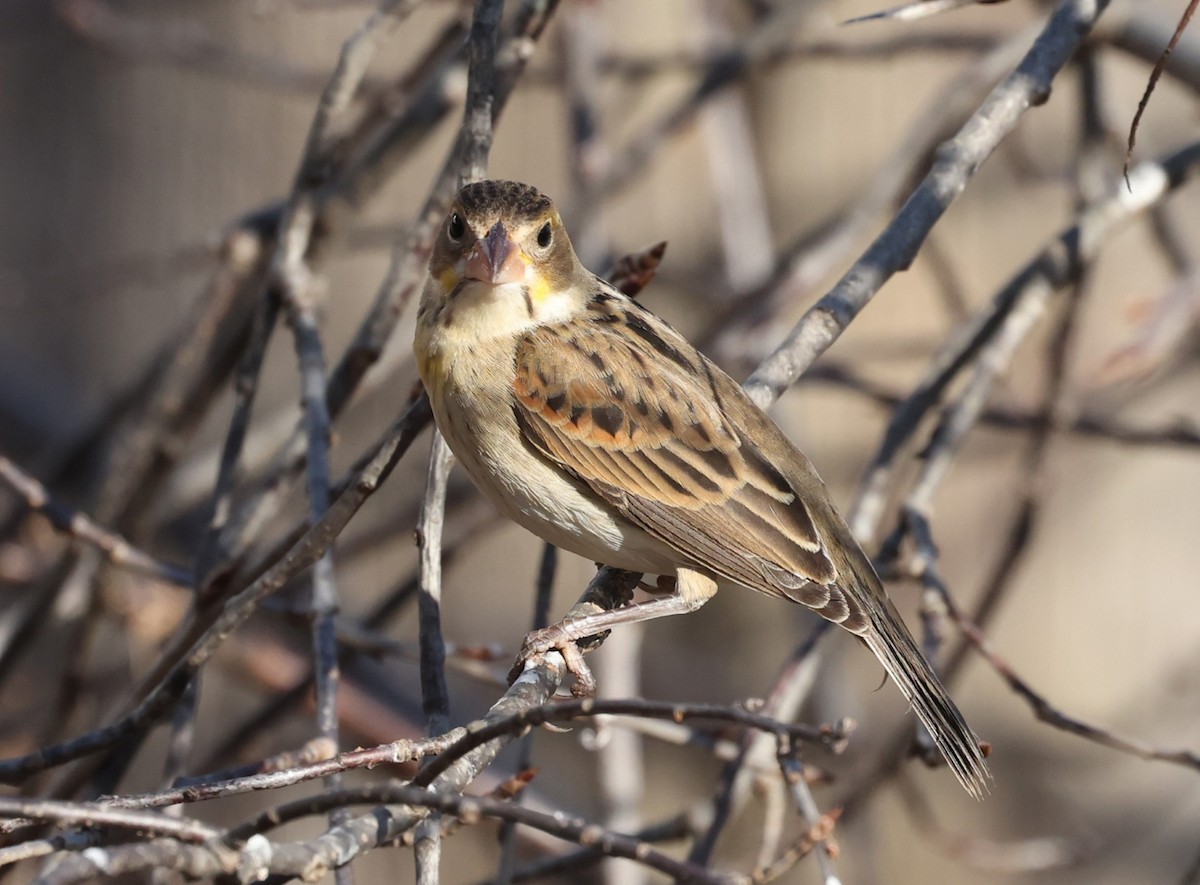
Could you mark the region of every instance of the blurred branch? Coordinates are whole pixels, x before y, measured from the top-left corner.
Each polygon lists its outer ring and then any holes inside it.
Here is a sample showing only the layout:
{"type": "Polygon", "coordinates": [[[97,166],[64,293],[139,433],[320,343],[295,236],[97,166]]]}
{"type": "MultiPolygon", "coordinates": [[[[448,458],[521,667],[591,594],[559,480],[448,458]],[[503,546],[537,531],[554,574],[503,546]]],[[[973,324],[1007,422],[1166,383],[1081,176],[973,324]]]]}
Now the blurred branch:
{"type": "Polygon", "coordinates": [[[922,578],[942,599],[950,615],[980,654],[1018,695],[1029,704],[1040,721],[1103,746],[1147,760],[1167,762],[1200,771],[1200,752],[1189,750],[1164,750],[1135,739],[1127,738],[1064,713],[1050,703],[1013,670],[1006,660],[996,651],[989,640],[958,606],[939,575],[936,566],[936,552],[928,522],[924,515],[909,513],[909,524],[913,539],[918,547],[919,567],[922,578]]]}
{"type": "MultiPolygon", "coordinates": [[[[736,292],[746,291],[766,278],[772,267],[770,216],[758,162],[749,108],[740,90],[725,90],[709,99],[700,116],[709,173],[717,206],[717,221],[721,236],[724,275],[729,288],[736,292]]],[[[736,36],[726,19],[722,5],[712,0],[695,0],[699,4],[704,44],[715,52],[726,51],[736,43],[736,36]]]]}
{"type": "Polygon", "coordinates": [[[1049,871],[1079,864],[1091,858],[1100,846],[1094,840],[1051,837],[1032,838],[1005,842],[998,842],[947,829],[937,819],[934,809],[919,788],[907,778],[898,778],[896,782],[910,816],[925,838],[935,843],[946,856],[981,870],[1012,875],[1049,871]]]}
{"type": "MultiPolygon", "coordinates": [[[[1134,447],[1177,447],[1185,449],[1200,448],[1200,430],[1182,421],[1162,428],[1142,428],[1126,425],[1117,419],[1097,414],[1084,414],[1076,416],[1045,415],[1037,411],[1011,406],[991,404],[979,416],[980,424],[1000,429],[1027,431],[1051,429],[1055,432],[1076,435],[1134,447]]],[[[828,384],[847,389],[865,397],[885,408],[893,409],[905,402],[905,397],[863,378],[847,367],[832,360],[824,360],[809,371],[804,378],[805,383],[828,384]]]]}
{"type": "Polygon", "coordinates": [[[1106,355],[1094,371],[1093,386],[1102,387],[1146,381],[1178,360],[1193,339],[1200,315],[1200,270],[1192,268],[1182,273],[1153,303],[1142,306],[1139,312],[1143,314],[1132,334],[1126,342],[1106,355]]]}
{"type": "MultiPolygon", "coordinates": [[[[210,753],[202,770],[209,770],[221,760],[235,754],[258,733],[279,722],[281,717],[294,710],[304,701],[312,687],[312,671],[285,682],[282,686],[270,685],[277,693],[244,721],[232,728],[210,753]]],[[[381,628],[401,614],[417,595],[420,581],[415,573],[401,579],[391,588],[379,594],[379,600],[359,621],[362,630],[373,631],[381,628]]],[[[460,513],[455,523],[456,533],[453,541],[444,544],[442,559],[443,569],[472,543],[499,525],[499,515],[489,510],[482,512],[480,507],[474,512],[460,513]]],[[[362,654],[376,654],[372,648],[361,649],[356,639],[343,637],[340,643],[340,661],[352,682],[355,662],[362,654]]],[[[419,661],[419,648],[412,657],[419,661]]]]}
{"type": "Polygon", "coordinates": [[[319,558],[405,452],[430,419],[428,402],[423,396],[394,424],[365,469],[356,474],[350,486],[286,554],[247,588],[223,604],[212,623],[196,622],[174,642],[140,692],[142,699],[111,725],[70,741],[0,762],[0,782],[15,783],[34,773],[106,749],[157,721],[173,705],[174,695],[212,655],[227,636],[255,611],[262,600],[319,558]]]}
{"type": "MultiPolygon", "coordinates": [[[[270,56],[239,51],[195,20],[165,20],[119,13],[103,0],[59,0],[59,18],[81,39],[131,62],[165,64],[258,87],[305,94],[322,91],[329,79],[326,70],[270,56]]],[[[762,56],[760,66],[771,67],[807,59],[826,59],[850,61],[888,61],[901,55],[924,52],[973,53],[990,48],[996,40],[992,33],[954,29],[941,32],[924,32],[866,39],[857,34],[854,38],[806,39],[776,47],[762,56]]],[[[640,56],[612,53],[599,57],[597,75],[635,82],[665,74],[700,71],[712,67],[719,55],[701,50],[640,56]]],[[[542,68],[529,71],[530,85],[556,87],[562,83],[559,71],[542,68]]],[[[368,96],[384,95],[389,89],[386,81],[364,78],[361,92],[368,96]]],[[[344,0],[336,4],[345,8],[344,0]]]]}
{"type": "Polygon", "coordinates": [[[160,561],[136,547],[119,535],[107,530],[85,515],[54,499],[46,488],[34,478],[23,471],[7,458],[0,456],[0,482],[7,484],[30,510],[41,513],[55,530],[98,549],[109,563],[178,586],[190,586],[193,577],[186,570],[160,561]]]}
{"type": "Polygon", "coordinates": [[[989,308],[957,332],[935,358],[927,376],[893,415],[880,448],[866,474],[860,503],[851,526],[858,537],[870,537],[881,518],[887,486],[899,451],[917,429],[924,415],[935,405],[945,389],[963,368],[969,364],[1005,323],[1008,315],[1027,297],[1042,300],[1077,277],[1084,265],[1091,260],[1106,235],[1118,224],[1151,207],[1189,176],[1200,159],[1200,145],[1193,144],[1159,162],[1142,163],[1130,173],[1131,190],[1118,189],[1086,210],[1076,224],[1064,231],[1050,246],[1029,263],[995,296],[989,308]]]}
{"type": "Polygon", "coordinates": [[[170,836],[187,842],[202,843],[220,835],[218,830],[199,821],[167,817],[153,812],[99,807],[94,803],[77,803],[3,796],[0,800],[0,817],[19,817],[30,820],[100,827],[112,827],[163,836],[170,836]]]}
{"type": "Polygon", "coordinates": [[[689,124],[711,99],[749,72],[752,66],[783,43],[794,29],[813,15],[805,4],[788,3],[772,7],[772,11],[748,33],[742,35],[736,46],[719,54],[699,76],[698,80],[686,95],[651,123],[642,128],[636,136],[621,149],[613,151],[602,176],[586,191],[580,195],[567,214],[573,219],[586,218],[596,211],[603,200],[629,185],[653,158],[662,144],[689,124]]]}
{"type": "MultiPolygon", "coordinates": [[[[136,63],[155,63],[166,64],[206,74],[213,74],[234,79],[239,82],[271,89],[308,94],[323,88],[328,81],[327,71],[302,66],[273,57],[241,52],[194,20],[170,20],[163,22],[116,11],[104,0],[59,0],[57,7],[59,17],[77,36],[102,50],[136,63]]],[[[373,83],[371,89],[381,89],[383,84],[373,83]]]]}
{"type": "MultiPolygon", "coordinates": [[[[1153,66],[1163,58],[1163,51],[1178,29],[1178,20],[1144,4],[1128,4],[1101,27],[1099,35],[1115,47],[1153,66]]],[[[1166,56],[1162,72],[1195,91],[1200,91],[1200,36],[1183,34],[1170,54],[1166,56]]]]}
{"type": "Polygon", "coordinates": [[[933,167],[890,224],[832,290],[810,309],[788,336],[784,343],[754,371],[744,386],[760,407],[772,402],[806,370],[829,347],[891,276],[908,267],[929,231],[999,143],[1013,130],[1025,111],[1047,100],[1053,79],[1078,48],[1088,31],[1108,4],[1108,0],[1063,0],[1017,69],[994,89],[979,109],[953,138],[939,148],[933,167]]]}
{"type": "Polygon", "coordinates": [[[995,84],[1018,64],[1037,32],[1031,29],[997,43],[957,75],[926,107],[851,204],[840,209],[813,232],[784,247],[773,273],[761,286],[749,292],[711,322],[701,339],[711,339],[717,355],[758,361],[767,356],[769,351],[746,353],[747,343],[763,341],[762,326],[777,322],[780,314],[788,305],[807,299],[812,291],[850,256],[884,213],[890,211],[904,197],[905,191],[930,161],[940,139],[945,139],[973,113],[995,84]]]}
{"type": "MultiPolygon", "coordinates": [[[[784,781],[788,786],[797,809],[808,826],[810,833],[816,833],[823,825],[823,818],[810,789],[804,772],[805,766],[794,756],[790,747],[784,742],[780,742],[780,749],[778,760],[784,781]]],[[[823,880],[828,885],[836,885],[840,880],[832,860],[839,854],[836,845],[832,840],[832,833],[828,832],[815,842],[814,849],[823,880]]],[[[832,830],[832,820],[837,819],[831,816],[828,830],[832,830]]]]}
{"type": "Polygon", "coordinates": [[[1003,2],[1006,0],[912,0],[914,1],[877,12],[860,16],[847,20],[843,24],[856,24],[872,21],[884,20],[896,22],[913,22],[978,3],[985,4],[1003,2]]]}
{"type": "MultiPolygon", "coordinates": [[[[752,883],[766,883],[776,880],[819,846],[827,844],[831,838],[838,815],[835,813],[824,816],[815,824],[793,841],[786,851],[767,868],[756,872],[751,878],[752,883]]],[[[838,879],[826,880],[826,885],[837,885],[838,879]]]]}

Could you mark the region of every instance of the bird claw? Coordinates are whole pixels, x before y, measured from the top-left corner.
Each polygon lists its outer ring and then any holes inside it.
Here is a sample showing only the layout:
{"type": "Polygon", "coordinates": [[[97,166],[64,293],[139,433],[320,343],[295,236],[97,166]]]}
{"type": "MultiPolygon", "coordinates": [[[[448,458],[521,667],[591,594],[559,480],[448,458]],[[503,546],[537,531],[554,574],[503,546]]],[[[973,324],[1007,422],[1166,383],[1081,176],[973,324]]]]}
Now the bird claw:
{"type": "Polygon", "coordinates": [[[571,687],[572,696],[580,698],[595,696],[597,685],[595,678],[583,657],[583,653],[576,639],[559,623],[533,632],[526,637],[521,650],[509,673],[509,684],[513,683],[523,672],[527,664],[542,658],[547,652],[556,651],[562,655],[567,671],[575,678],[571,687]]]}

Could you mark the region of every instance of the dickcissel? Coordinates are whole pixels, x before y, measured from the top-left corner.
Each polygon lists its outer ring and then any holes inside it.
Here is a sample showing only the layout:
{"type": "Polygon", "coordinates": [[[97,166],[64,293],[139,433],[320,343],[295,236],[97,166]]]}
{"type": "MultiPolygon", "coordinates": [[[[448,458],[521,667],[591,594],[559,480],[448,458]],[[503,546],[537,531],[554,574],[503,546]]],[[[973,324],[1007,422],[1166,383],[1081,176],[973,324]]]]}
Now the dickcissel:
{"type": "Polygon", "coordinates": [[[695,610],[723,584],[736,584],[804,605],[862,639],[906,696],[965,789],[979,797],[989,777],[978,740],[922,655],[808,459],[732,380],[669,325],[581,265],[552,201],[531,185],[486,180],[463,187],[437,237],[419,309],[414,348],[439,431],[477,485],[505,515],[554,545],[619,569],[676,577],[675,594],[584,618],[577,639],[613,625],[695,610]]]}

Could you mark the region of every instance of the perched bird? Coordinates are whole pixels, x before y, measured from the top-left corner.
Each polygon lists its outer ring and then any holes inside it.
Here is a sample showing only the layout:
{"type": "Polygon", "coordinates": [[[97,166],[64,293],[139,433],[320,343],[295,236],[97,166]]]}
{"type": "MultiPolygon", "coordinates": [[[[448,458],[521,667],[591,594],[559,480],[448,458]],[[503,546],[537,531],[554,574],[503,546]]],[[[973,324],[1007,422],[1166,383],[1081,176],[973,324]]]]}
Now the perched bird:
{"type": "Polygon", "coordinates": [[[614,568],[676,577],[675,594],[584,618],[572,638],[593,635],[613,625],[695,610],[723,584],[736,584],[802,604],[861,638],[904,693],[964,787],[978,798],[989,778],[978,740],[922,655],[809,461],[732,380],[664,321],[581,266],[552,201],[532,186],[508,181],[481,181],[462,188],[436,240],[418,313],[414,349],[438,428],[474,481],[504,514],[552,544],[614,568]]]}

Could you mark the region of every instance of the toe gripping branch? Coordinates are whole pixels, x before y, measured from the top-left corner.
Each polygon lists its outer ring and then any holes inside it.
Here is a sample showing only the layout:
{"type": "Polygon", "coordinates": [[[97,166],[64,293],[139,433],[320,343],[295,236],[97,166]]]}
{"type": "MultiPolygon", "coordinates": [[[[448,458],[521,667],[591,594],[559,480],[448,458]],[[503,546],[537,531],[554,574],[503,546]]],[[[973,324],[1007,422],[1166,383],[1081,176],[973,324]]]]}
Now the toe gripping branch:
{"type": "Polygon", "coordinates": [[[633,592],[641,578],[640,574],[602,566],[579,599],[562,620],[547,627],[533,631],[526,636],[521,650],[509,674],[509,683],[515,681],[530,663],[536,664],[548,651],[557,651],[564,657],[567,669],[573,676],[572,694],[577,697],[589,697],[595,694],[596,681],[582,654],[599,647],[610,633],[610,617],[633,600],[633,592]]]}

